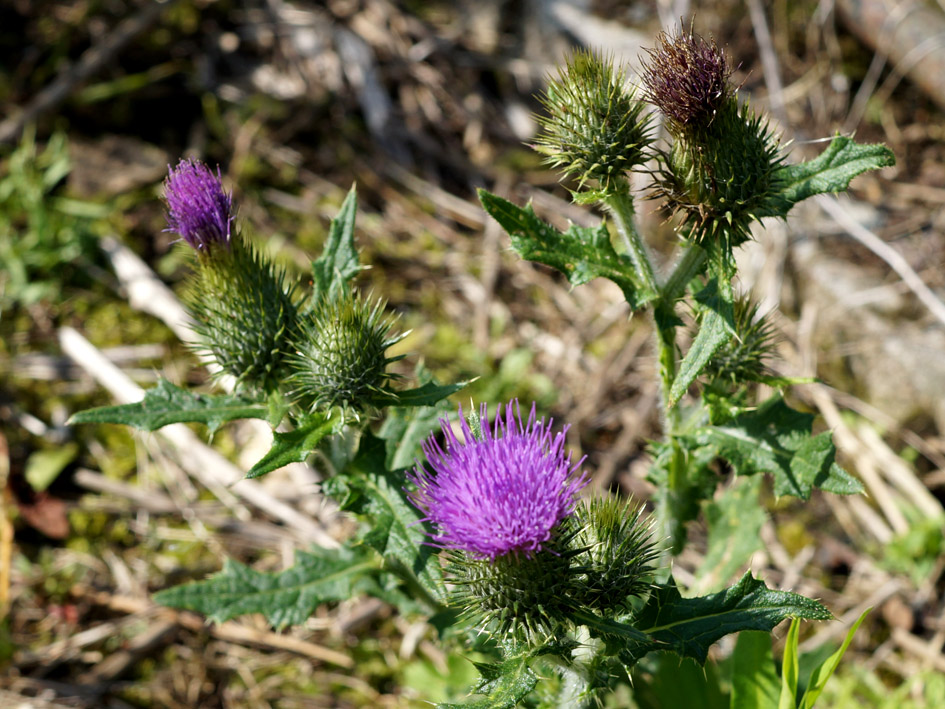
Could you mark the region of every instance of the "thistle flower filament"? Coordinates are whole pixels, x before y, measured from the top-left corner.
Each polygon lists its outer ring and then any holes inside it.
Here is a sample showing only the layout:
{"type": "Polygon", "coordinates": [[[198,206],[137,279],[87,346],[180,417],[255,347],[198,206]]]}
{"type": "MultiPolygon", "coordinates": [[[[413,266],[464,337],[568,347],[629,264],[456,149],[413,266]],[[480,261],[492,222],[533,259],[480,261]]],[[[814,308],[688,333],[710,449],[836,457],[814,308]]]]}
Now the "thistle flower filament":
{"type": "Polygon", "coordinates": [[[231,237],[232,213],[232,195],[224,191],[220,179],[219,167],[215,176],[206,164],[192,159],[181,159],[176,168],[168,166],[169,174],[165,181],[165,198],[168,209],[167,213],[168,231],[178,233],[191,247],[200,252],[218,245],[229,245],[231,237]]]}
{"type": "Polygon", "coordinates": [[[577,471],[584,458],[574,465],[563,448],[567,427],[556,435],[551,432],[552,421],[537,420],[534,403],[526,423],[522,422],[517,400],[506,405],[504,419],[499,410],[490,430],[485,404],[481,409],[481,439],[474,436],[467,421],[462,419],[463,442],[458,439],[446,420],[441,421],[445,448],[431,438],[423,446],[431,471],[419,464],[408,478],[418,487],[411,498],[437,530],[431,539],[436,546],[464,551],[473,558],[494,560],[498,557],[520,553],[528,558],[546,547],[559,523],[573,512],[577,494],[589,479],[577,471]]]}

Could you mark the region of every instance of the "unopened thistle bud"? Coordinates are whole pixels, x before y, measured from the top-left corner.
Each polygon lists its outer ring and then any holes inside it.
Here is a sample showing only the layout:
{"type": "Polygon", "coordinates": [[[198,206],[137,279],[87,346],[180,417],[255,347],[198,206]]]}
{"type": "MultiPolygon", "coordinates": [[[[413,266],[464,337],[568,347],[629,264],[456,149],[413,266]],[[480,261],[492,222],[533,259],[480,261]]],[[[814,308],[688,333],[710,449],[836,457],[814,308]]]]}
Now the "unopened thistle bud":
{"type": "Polygon", "coordinates": [[[627,172],[644,163],[648,157],[647,149],[651,141],[648,129],[649,121],[644,112],[644,104],[636,99],[632,89],[627,85],[624,72],[615,68],[612,60],[589,51],[577,50],[568,57],[566,64],[551,82],[546,94],[540,98],[549,115],[539,118],[541,129],[535,149],[546,157],[546,162],[577,181],[582,190],[588,184],[605,193],[610,193],[622,183],[627,172]]]}
{"type": "Polygon", "coordinates": [[[219,178],[203,163],[183,159],[176,168],[171,170],[165,184],[168,230],[177,232],[197,253],[198,268],[186,303],[199,338],[198,349],[209,352],[223,371],[235,377],[240,388],[247,388],[255,392],[270,393],[276,390],[285,376],[284,359],[296,326],[297,308],[294,286],[287,283],[285,273],[233,232],[232,197],[224,191],[219,178]]]}
{"type": "Polygon", "coordinates": [[[166,217],[168,224],[166,231],[179,233],[184,240],[199,253],[206,253],[217,247],[230,245],[232,220],[232,196],[223,189],[218,168],[216,176],[204,163],[195,160],[181,159],[176,169],[168,167],[169,173],[165,183],[165,197],[168,209],[166,217]]]}
{"type": "Polygon", "coordinates": [[[651,527],[644,521],[642,507],[634,507],[630,501],[610,496],[594,499],[578,507],[574,516],[574,525],[577,531],[573,544],[580,550],[575,563],[584,570],[572,595],[581,603],[602,613],[615,613],[626,608],[629,598],[643,596],[648,592],[652,582],[653,563],[658,555],[657,550],[651,539],[651,527]]]}
{"type": "Polygon", "coordinates": [[[485,405],[480,412],[481,436],[475,437],[467,420],[462,421],[463,442],[459,440],[447,421],[441,421],[445,448],[432,437],[422,446],[431,470],[419,464],[407,478],[417,487],[410,497],[434,529],[430,544],[450,550],[449,571],[456,589],[455,602],[481,627],[525,637],[546,635],[562,617],[562,611],[570,606],[572,556],[569,544],[573,534],[569,520],[579,491],[589,479],[578,471],[581,461],[574,465],[563,447],[566,430],[552,435],[551,421],[537,420],[534,404],[526,424],[522,421],[517,402],[510,402],[489,427],[485,405]]]}
{"type": "Polygon", "coordinates": [[[768,364],[777,343],[777,332],[767,317],[758,315],[758,305],[746,296],[737,298],[734,303],[734,320],[736,336],[720,348],[706,366],[704,375],[708,381],[730,387],[742,382],[762,382],[773,376],[768,364]]]}
{"type": "Polygon", "coordinates": [[[356,295],[345,294],[338,297],[325,297],[303,316],[301,326],[293,342],[294,351],[289,361],[292,373],[289,382],[292,390],[289,395],[304,407],[312,410],[340,406],[358,411],[363,410],[368,406],[373,395],[384,393],[389,382],[397,376],[387,371],[387,366],[401,357],[388,358],[385,351],[403,338],[390,333],[396,318],[385,315],[383,302],[368,303],[356,295]]]}
{"type": "Polygon", "coordinates": [[[697,242],[721,242],[726,249],[736,246],[749,238],[751,221],[769,210],[767,206],[779,199],[779,173],[782,163],[778,142],[764,121],[754,115],[748,107],[738,105],[735,88],[729,82],[731,72],[724,56],[714,42],[709,42],[691,32],[681,30],[671,37],[663,33],[643,64],[642,77],[646,99],[656,105],[667,119],[667,125],[674,141],[670,151],[661,155],[656,178],[657,193],[665,198],[670,209],[684,215],[683,232],[697,242]]]}

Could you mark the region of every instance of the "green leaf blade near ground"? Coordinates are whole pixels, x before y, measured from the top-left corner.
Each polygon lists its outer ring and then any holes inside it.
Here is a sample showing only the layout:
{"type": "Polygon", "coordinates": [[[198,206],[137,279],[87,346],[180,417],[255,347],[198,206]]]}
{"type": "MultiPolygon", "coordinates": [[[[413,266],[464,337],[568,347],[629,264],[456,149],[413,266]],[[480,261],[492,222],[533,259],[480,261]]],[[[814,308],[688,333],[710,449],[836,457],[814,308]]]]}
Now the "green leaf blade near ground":
{"type": "Polygon", "coordinates": [[[263,613],[271,625],[277,628],[304,623],[320,603],[347,600],[353,596],[377,568],[377,563],[346,551],[336,552],[322,550],[318,553],[298,552],[295,565],[284,571],[276,573],[259,572],[243,564],[227,559],[222,571],[205,580],[179,586],[159,592],[153,597],[157,603],[171,607],[192,610],[205,614],[213,621],[220,622],[249,613],[263,613]]]}

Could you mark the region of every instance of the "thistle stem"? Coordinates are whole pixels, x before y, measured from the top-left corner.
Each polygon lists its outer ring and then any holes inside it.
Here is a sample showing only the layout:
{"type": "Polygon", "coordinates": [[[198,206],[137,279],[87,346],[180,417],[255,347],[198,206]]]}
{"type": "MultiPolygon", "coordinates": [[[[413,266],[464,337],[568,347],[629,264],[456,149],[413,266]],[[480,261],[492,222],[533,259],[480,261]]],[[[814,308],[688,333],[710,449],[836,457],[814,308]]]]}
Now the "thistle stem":
{"type": "Polygon", "coordinates": [[[634,221],[635,211],[632,198],[629,193],[629,187],[625,185],[625,189],[617,191],[605,198],[604,202],[613,217],[628,254],[634,265],[637,275],[645,289],[654,293],[660,292],[650,258],[643,240],[636,228],[634,221]]]}
{"type": "Polygon", "coordinates": [[[702,269],[707,259],[707,251],[697,244],[691,244],[684,252],[667,280],[662,292],[663,301],[673,302],[682,296],[688,284],[702,269]]]}

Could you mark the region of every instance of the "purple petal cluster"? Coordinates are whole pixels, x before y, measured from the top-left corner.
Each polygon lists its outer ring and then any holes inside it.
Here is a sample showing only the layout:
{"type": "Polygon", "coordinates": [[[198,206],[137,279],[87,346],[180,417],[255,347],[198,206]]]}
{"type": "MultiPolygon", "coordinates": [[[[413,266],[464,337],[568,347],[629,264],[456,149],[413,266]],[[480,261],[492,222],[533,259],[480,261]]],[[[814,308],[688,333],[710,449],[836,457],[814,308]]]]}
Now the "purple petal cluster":
{"type": "Polygon", "coordinates": [[[517,400],[506,405],[504,419],[500,408],[490,431],[485,403],[480,410],[481,435],[478,441],[460,412],[464,442],[459,440],[446,420],[441,420],[445,448],[432,437],[422,445],[430,470],[419,463],[407,478],[418,487],[411,495],[412,501],[435,527],[431,542],[437,546],[465,551],[475,558],[492,560],[511,553],[521,553],[529,557],[551,539],[554,528],[573,511],[577,493],[588,481],[586,475],[577,472],[584,458],[573,465],[563,446],[567,427],[557,434],[551,432],[552,421],[537,420],[534,403],[527,422],[523,424],[517,400]]]}
{"type": "Polygon", "coordinates": [[[231,236],[232,212],[232,196],[223,190],[218,167],[216,176],[205,163],[182,158],[176,168],[170,168],[165,184],[165,197],[168,209],[167,213],[168,231],[179,233],[190,246],[199,251],[221,244],[229,245],[231,236]]]}
{"type": "Polygon", "coordinates": [[[730,72],[724,55],[714,41],[707,41],[692,32],[681,29],[672,37],[662,33],[657,37],[657,47],[647,50],[650,59],[642,62],[642,79],[645,89],[645,98],[656,105],[665,116],[678,126],[708,125],[732,94],[732,88],[729,82],[730,72]]]}

